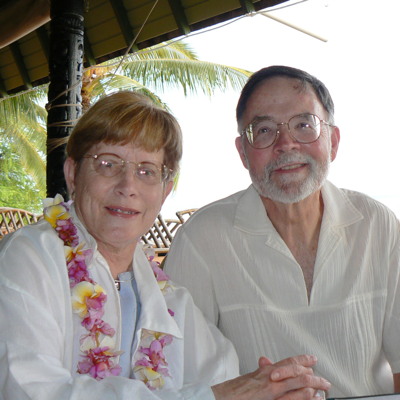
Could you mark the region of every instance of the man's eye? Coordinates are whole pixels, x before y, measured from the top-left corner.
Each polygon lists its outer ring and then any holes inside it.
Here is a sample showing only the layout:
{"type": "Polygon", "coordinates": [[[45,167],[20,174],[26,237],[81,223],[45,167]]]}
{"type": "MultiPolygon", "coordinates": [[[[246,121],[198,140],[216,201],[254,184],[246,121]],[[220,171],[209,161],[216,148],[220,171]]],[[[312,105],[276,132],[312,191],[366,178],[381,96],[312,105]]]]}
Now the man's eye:
{"type": "Polygon", "coordinates": [[[257,127],[256,131],[256,135],[264,135],[269,134],[273,131],[272,130],[270,127],[266,126],[259,126],[261,127],[257,127]]]}
{"type": "Polygon", "coordinates": [[[296,125],[295,130],[300,131],[314,131],[316,129],[315,125],[308,122],[301,122],[296,125]]]}

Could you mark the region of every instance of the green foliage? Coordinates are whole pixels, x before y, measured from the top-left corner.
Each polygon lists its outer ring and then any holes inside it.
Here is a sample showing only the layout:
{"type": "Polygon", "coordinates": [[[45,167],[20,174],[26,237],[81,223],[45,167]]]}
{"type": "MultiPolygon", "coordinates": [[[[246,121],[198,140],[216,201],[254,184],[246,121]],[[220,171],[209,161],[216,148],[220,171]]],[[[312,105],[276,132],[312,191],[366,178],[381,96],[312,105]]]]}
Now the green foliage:
{"type": "MultiPolygon", "coordinates": [[[[217,90],[224,90],[230,87],[240,90],[251,73],[242,69],[198,60],[196,55],[184,42],[171,42],[148,48],[123,58],[118,58],[90,68],[84,72],[82,93],[84,109],[102,96],[113,91],[126,89],[139,91],[150,97],[153,101],[168,110],[168,106],[163,102],[158,93],[162,93],[167,88],[181,88],[184,94],[194,94],[199,90],[209,97],[217,90]]],[[[46,167],[45,163],[46,147],[46,124],[47,112],[43,106],[47,93],[47,86],[43,86],[17,96],[0,99],[0,164],[0,206],[19,208],[34,212],[41,212],[41,201],[46,192],[46,167]]]]}
{"type": "Polygon", "coordinates": [[[137,52],[124,58],[120,58],[101,64],[103,68],[108,68],[108,72],[102,80],[102,84],[111,87],[145,87],[150,88],[159,93],[163,93],[166,88],[179,88],[183,90],[184,95],[195,94],[200,90],[204,95],[211,96],[217,90],[223,91],[229,87],[240,90],[252,72],[238,68],[200,60],[185,42],[167,42],[137,52]]]}
{"type": "Polygon", "coordinates": [[[1,140],[0,145],[0,206],[7,207],[19,208],[39,214],[42,208],[41,199],[45,197],[45,190],[40,190],[31,175],[27,174],[22,164],[20,155],[11,150],[10,140],[1,140]]]}
{"type": "Polygon", "coordinates": [[[41,200],[45,194],[45,178],[46,174],[45,159],[46,134],[45,125],[47,113],[39,104],[44,102],[44,97],[46,93],[46,87],[40,87],[35,90],[17,96],[4,99],[0,102],[0,151],[1,155],[0,162],[0,206],[25,209],[32,212],[41,212],[41,200]]]}

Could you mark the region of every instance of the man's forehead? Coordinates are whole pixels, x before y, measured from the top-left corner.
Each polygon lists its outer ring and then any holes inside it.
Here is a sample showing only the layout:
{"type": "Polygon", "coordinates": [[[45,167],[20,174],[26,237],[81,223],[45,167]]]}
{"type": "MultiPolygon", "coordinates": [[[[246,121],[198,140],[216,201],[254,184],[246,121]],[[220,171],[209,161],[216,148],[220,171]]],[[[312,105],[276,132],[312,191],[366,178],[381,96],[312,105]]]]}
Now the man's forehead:
{"type": "Polygon", "coordinates": [[[310,112],[310,108],[314,109],[317,104],[322,106],[318,96],[311,87],[306,87],[300,82],[293,82],[293,79],[287,84],[288,79],[284,79],[287,83],[283,84],[276,82],[272,85],[267,83],[258,87],[249,98],[244,112],[244,116],[253,118],[257,116],[274,116],[277,111],[279,113],[286,112],[290,113],[291,111],[298,113],[310,112]]]}
{"type": "Polygon", "coordinates": [[[267,78],[260,82],[249,97],[238,125],[241,130],[248,123],[253,123],[255,119],[267,117],[279,122],[281,120],[286,120],[295,115],[305,113],[316,114],[322,118],[326,118],[324,108],[317,94],[311,84],[305,81],[295,78],[283,76],[275,76],[267,78]],[[300,99],[296,96],[305,96],[300,99]]]}
{"type": "Polygon", "coordinates": [[[270,77],[263,80],[257,85],[253,93],[260,89],[283,86],[291,88],[297,92],[301,92],[311,90],[313,93],[314,91],[310,83],[301,80],[297,78],[288,77],[284,76],[273,76],[275,77],[270,77]]]}

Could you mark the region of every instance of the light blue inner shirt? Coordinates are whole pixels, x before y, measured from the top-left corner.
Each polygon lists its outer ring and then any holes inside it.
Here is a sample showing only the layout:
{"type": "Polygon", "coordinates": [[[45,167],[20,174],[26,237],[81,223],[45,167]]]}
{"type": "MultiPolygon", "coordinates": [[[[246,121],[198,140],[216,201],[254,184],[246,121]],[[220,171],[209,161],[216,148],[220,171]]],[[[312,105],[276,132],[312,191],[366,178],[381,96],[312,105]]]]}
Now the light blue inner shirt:
{"type": "Polygon", "coordinates": [[[121,326],[122,330],[121,339],[121,349],[124,353],[120,357],[120,361],[119,363],[122,369],[120,376],[132,378],[132,368],[131,363],[133,351],[134,340],[137,327],[137,323],[140,315],[141,306],[136,283],[132,270],[119,274],[117,279],[121,281],[119,294],[121,310],[122,320],[121,326]]]}

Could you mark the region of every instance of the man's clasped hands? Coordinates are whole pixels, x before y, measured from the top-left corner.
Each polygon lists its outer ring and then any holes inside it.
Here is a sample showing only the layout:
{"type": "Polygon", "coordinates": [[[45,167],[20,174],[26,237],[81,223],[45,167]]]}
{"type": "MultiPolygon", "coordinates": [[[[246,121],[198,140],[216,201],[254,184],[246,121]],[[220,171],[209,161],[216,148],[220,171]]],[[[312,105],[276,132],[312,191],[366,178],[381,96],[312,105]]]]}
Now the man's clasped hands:
{"type": "Polygon", "coordinates": [[[309,355],[300,355],[302,356],[291,357],[280,361],[274,364],[266,357],[259,358],[259,368],[253,372],[240,377],[217,385],[212,387],[216,400],[222,400],[233,399],[272,400],[278,399],[285,400],[308,400],[323,397],[323,393],[329,390],[331,385],[326,379],[314,375],[312,367],[317,363],[316,357],[309,355]]]}

